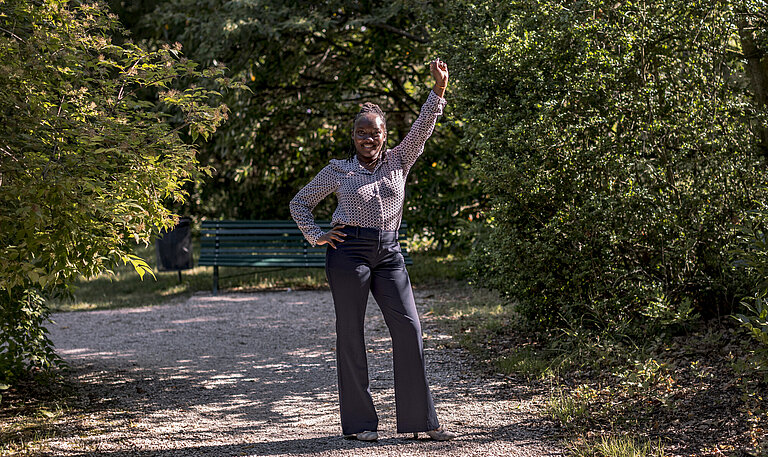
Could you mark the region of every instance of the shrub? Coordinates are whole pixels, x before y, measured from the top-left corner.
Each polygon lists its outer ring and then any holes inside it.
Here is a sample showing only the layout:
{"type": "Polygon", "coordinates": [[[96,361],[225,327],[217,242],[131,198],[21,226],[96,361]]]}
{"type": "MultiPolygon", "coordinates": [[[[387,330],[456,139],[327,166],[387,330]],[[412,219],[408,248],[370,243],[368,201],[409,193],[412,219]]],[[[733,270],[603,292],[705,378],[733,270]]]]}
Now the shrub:
{"type": "Polygon", "coordinates": [[[737,12],[734,2],[666,0],[652,3],[579,1],[571,2],[521,0],[516,2],[452,1],[438,39],[459,83],[457,111],[464,114],[468,143],[479,154],[472,167],[492,201],[487,219],[491,235],[473,251],[473,270],[477,281],[518,299],[522,314],[542,324],[583,319],[599,326],[610,326],[615,320],[689,318],[695,311],[707,316],[728,314],[749,289],[743,274],[731,268],[728,251],[734,247],[736,226],[756,199],[765,200],[765,158],[757,146],[766,113],[755,109],[738,37],[745,17],[761,21],[758,9],[737,12]]]}
{"type": "Polygon", "coordinates": [[[750,217],[740,228],[740,243],[734,250],[734,266],[746,273],[753,288],[751,295],[743,299],[741,312],[733,316],[761,346],[766,356],[768,356],[768,303],[766,299],[768,295],[768,239],[766,238],[768,221],[768,205],[764,202],[757,202],[758,208],[750,213],[750,217]]]}
{"type": "Polygon", "coordinates": [[[9,0],[0,3],[0,330],[0,384],[12,383],[30,368],[51,368],[57,359],[45,331],[48,310],[41,295],[63,288],[79,275],[89,276],[114,266],[120,260],[134,265],[141,276],[150,269],[146,263],[129,253],[136,241],[148,242],[157,229],[173,226],[175,217],[166,206],[168,200],[184,200],[183,185],[202,176],[194,145],[182,141],[179,132],[208,137],[226,117],[226,106],[208,104],[215,99],[213,92],[194,86],[177,91],[164,90],[174,82],[218,77],[224,69],[196,70],[196,64],[181,57],[178,45],[149,52],[131,43],[115,44],[110,37],[122,34],[116,19],[97,4],[52,0],[35,1],[9,0]]]}

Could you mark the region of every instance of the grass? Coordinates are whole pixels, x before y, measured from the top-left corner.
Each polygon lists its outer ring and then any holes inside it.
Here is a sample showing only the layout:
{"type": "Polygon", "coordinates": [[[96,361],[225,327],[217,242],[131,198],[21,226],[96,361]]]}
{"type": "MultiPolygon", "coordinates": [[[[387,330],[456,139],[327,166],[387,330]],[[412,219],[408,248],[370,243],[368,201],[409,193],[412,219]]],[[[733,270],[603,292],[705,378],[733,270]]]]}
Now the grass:
{"type": "MultiPolygon", "coordinates": [[[[115,269],[114,274],[104,273],[94,278],[80,278],[71,288],[73,299],[60,298],[51,300],[50,305],[54,311],[75,311],[156,305],[188,297],[197,292],[209,292],[212,286],[213,268],[199,266],[181,272],[181,283],[177,272],[161,272],[157,270],[155,255],[153,247],[137,246],[135,253],[148,262],[155,272],[155,277],[146,274],[142,280],[130,265],[125,265],[115,269]]],[[[247,268],[220,267],[220,288],[221,292],[234,291],[297,288],[308,289],[325,287],[324,273],[319,269],[288,269],[282,270],[247,268]]]]}
{"type": "Polygon", "coordinates": [[[653,443],[647,440],[640,442],[626,436],[612,436],[608,437],[602,437],[594,441],[577,445],[570,448],[571,455],[575,457],[664,457],[665,453],[661,442],[653,443]]]}
{"type": "MultiPolygon", "coordinates": [[[[181,272],[181,283],[177,272],[157,272],[154,247],[137,246],[135,253],[148,262],[155,272],[155,278],[147,274],[142,280],[129,264],[116,269],[113,274],[104,273],[94,278],[81,278],[71,288],[73,298],[54,298],[48,303],[53,311],[79,311],[157,305],[186,298],[197,292],[210,292],[212,287],[213,267],[197,267],[181,272]]],[[[296,268],[278,269],[221,267],[219,286],[221,292],[299,289],[319,289],[328,288],[323,268],[300,269],[296,268]]],[[[413,253],[414,265],[408,267],[414,287],[433,287],[460,277],[463,262],[451,255],[437,256],[413,253]]]]}
{"type": "Polygon", "coordinates": [[[545,410],[549,416],[568,426],[573,426],[581,422],[589,416],[589,398],[578,392],[569,392],[558,389],[552,391],[546,403],[545,410]]]}
{"type": "Polygon", "coordinates": [[[564,353],[550,348],[542,348],[527,346],[521,347],[513,347],[507,348],[505,355],[498,356],[495,360],[496,367],[501,373],[509,375],[519,375],[523,376],[528,380],[540,380],[538,381],[557,379],[561,371],[569,367],[571,354],[564,353]]]}

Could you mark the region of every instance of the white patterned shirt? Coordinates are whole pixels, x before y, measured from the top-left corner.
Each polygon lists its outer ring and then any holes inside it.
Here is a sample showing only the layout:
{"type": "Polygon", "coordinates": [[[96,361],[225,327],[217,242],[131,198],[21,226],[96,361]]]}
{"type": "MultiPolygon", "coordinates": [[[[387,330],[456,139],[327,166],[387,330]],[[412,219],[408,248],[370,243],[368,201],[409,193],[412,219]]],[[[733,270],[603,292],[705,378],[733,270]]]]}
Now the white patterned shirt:
{"type": "Polygon", "coordinates": [[[405,194],[405,183],[411,167],[424,150],[424,145],[432,133],[438,116],[442,114],[446,101],[435,93],[431,91],[418,116],[405,138],[397,146],[382,153],[381,157],[373,171],[366,169],[358,160],[356,153],[352,159],[334,159],[318,173],[312,181],[299,191],[290,202],[291,215],[309,242],[314,245],[324,232],[314,221],[312,210],[323,198],[332,193],[337,193],[338,205],[332,216],[332,224],[377,228],[383,230],[399,230],[405,194]]]}

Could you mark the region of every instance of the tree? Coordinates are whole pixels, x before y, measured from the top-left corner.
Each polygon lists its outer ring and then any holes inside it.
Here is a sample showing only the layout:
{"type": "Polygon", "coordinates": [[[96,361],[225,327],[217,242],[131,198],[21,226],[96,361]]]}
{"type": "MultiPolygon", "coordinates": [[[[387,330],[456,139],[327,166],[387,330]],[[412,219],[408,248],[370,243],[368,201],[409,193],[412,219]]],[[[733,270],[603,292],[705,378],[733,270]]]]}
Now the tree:
{"type": "MultiPolygon", "coordinates": [[[[135,36],[152,42],[170,40],[181,41],[194,59],[203,62],[225,62],[233,78],[244,78],[251,91],[231,92],[224,99],[233,111],[233,119],[202,149],[201,162],[215,168],[215,173],[194,191],[188,211],[207,217],[270,219],[289,217],[288,200],[332,158],[345,157],[350,147],[352,120],[363,101],[379,102],[387,113],[391,147],[403,137],[429,92],[429,74],[426,62],[433,57],[431,26],[424,18],[441,2],[377,2],[341,0],[309,1],[260,0],[252,2],[174,0],[143,10],[144,18],[131,27],[135,36]]],[[[405,217],[411,228],[424,228],[444,239],[455,237],[456,219],[466,220],[480,199],[470,180],[467,153],[459,147],[459,128],[448,110],[411,177],[405,217]]],[[[318,209],[321,217],[330,217],[334,202],[328,200],[318,209]]],[[[126,19],[142,12],[135,9],[126,10],[126,19]]]]}
{"type": "MultiPolygon", "coordinates": [[[[755,105],[758,110],[764,112],[768,111],[768,4],[764,1],[758,0],[743,3],[737,11],[736,21],[743,57],[746,61],[746,68],[755,105]]],[[[768,156],[768,121],[763,117],[761,124],[756,129],[758,135],[757,142],[758,146],[764,155],[768,156]]]]}
{"type": "MultiPolygon", "coordinates": [[[[748,290],[743,274],[732,267],[730,251],[735,245],[738,226],[755,200],[765,200],[765,157],[755,146],[765,119],[764,105],[756,104],[745,69],[745,49],[739,46],[739,24],[744,22],[742,3],[669,0],[656,2],[530,1],[501,2],[452,0],[439,39],[444,54],[453,56],[461,89],[458,110],[464,113],[468,140],[479,153],[473,167],[492,198],[488,221],[490,237],[475,250],[473,262],[477,280],[520,300],[520,310],[537,323],[609,326],[618,319],[647,319],[663,323],[680,321],[696,312],[711,316],[728,312],[748,290]]],[[[765,2],[761,8],[748,11],[750,21],[764,17],[765,2]]],[[[752,31],[765,30],[765,24],[752,23],[752,31]]]]}
{"type": "Polygon", "coordinates": [[[27,1],[5,0],[0,6],[0,238],[0,383],[16,380],[31,368],[49,368],[57,361],[44,327],[48,314],[44,299],[45,294],[62,290],[78,275],[90,276],[113,267],[119,261],[132,263],[141,276],[150,270],[145,262],[131,254],[131,243],[146,242],[160,229],[173,226],[176,217],[165,204],[185,198],[183,186],[207,172],[198,165],[195,145],[183,142],[179,134],[207,137],[227,118],[227,107],[213,102],[218,95],[193,82],[217,78],[223,88],[232,84],[221,78],[222,67],[198,71],[195,63],[182,56],[178,44],[149,52],[129,42],[114,44],[111,37],[122,33],[116,18],[99,5],[62,0],[27,1]],[[166,89],[174,83],[186,88],[179,90],[166,89]]]}

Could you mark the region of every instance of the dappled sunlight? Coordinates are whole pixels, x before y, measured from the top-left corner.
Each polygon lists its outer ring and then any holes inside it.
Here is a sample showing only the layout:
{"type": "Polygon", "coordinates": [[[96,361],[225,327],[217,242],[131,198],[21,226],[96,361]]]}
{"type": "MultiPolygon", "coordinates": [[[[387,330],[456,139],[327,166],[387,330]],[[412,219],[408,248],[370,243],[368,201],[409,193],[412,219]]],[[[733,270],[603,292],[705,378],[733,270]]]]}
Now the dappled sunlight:
{"type": "Polygon", "coordinates": [[[148,332],[149,333],[153,334],[162,333],[166,333],[175,332],[176,330],[172,328],[162,328],[158,329],[153,329],[148,332]]]}
{"type": "Polygon", "coordinates": [[[304,305],[309,304],[308,302],[300,301],[286,301],[285,304],[288,305],[304,305]]]}
{"type": "Polygon", "coordinates": [[[91,349],[85,348],[78,348],[74,349],[62,350],[56,351],[61,355],[73,355],[87,352],[91,349]]]}
{"type": "Polygon", "coordinates": [[[225,320],[224,318],[212,316],[204,316],[200,317],[197,317],[189,319],[179,320],[173,320],[169,322],[172,324],[180,324],[178,325],[204,322],[221,321],[225,320]]]}
{"type": "Polygon", "coordinates": [[[114,351],[100,351],[89,348],[77,348],[73,349],[57,350],[58,353],[68,359],[76,360],[80,359],[87,360],[96,358],[101,359],[125,358],[130,357],[134,358],[137,355],[131,351],[122,352],[114,351]]]}
{"type": "Polygon", "coordinates": [[[185,283],[180,284],[176,284],[175,286],[168,287],[167,289],[159,291],[158,294],[162,297],[171,297],[179,295],[189,290],[189,285],[185,283]]]}
{"type": "Polygon", "coordinates": [[[207,380],[202,381],[201,383],[204,388],[209,389],[214,388],[219,386],[235,384],[244,376],[238,373],[232,373],[234,374],[219,375],[215,375],[211,377],[207,380]]]}
{"type": "Polygon", "coordinates": [[[207,295],[203,297],[199,296],[192,297],[189,301],[190,306],[201,308],[215,308],[222,303],[229,305],[246,302],[251,303],[259,302],[260,298],[253,294],[229,294],[225,295],[207,295]]]}
{"type": "Polygon", "coordinates": [[[304,426],[319,425],[333,421],[338,411],[338,407],[336,403],[337,396],[328,394],[317,396],[297,394],[288,396],[281,402],[273,406],[272,409],[275,413],[280,414],[286,419],[294,423],[299,423],[304,426]],[[314,403],[315,407],[308,411],[304,411],[303,405],[314,403]],[[301,414],[296,413],[301,410],[301,414]]]}
{"type": "Polygon", "coordinates": [[[329,347],[315,348],[301,348],[294,351],[290,351],[286,352],[287,355],[292,356],[306,358],[322,358],[325,360],[330,360],[335,361],[334,357],[330,355],[329,350],[335,349],[333,345],[329,347]]]}

